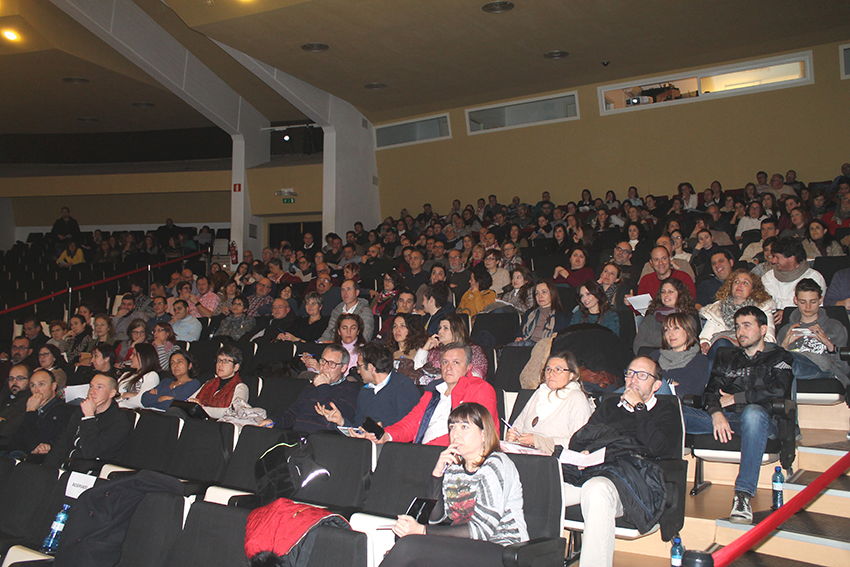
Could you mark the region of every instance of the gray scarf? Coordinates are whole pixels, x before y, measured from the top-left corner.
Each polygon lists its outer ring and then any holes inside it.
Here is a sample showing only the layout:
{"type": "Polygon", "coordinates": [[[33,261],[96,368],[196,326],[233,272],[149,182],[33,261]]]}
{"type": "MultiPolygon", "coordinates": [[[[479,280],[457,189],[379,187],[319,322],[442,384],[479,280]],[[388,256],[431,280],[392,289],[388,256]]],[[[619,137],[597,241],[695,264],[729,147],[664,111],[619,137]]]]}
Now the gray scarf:
{"type": "Polygon", "coordinates": [[[720,314],[727,329],[734,329],[734,314],[740,309],[747,306],[756,306],[755,301],[748,298],[741,305],[735,305],[732,295],[730,295],[720,302],[720,314]]]}
{"type": "Polygon", "coordinates": [[[693,345],[684,351],[678,352],[672,350],[664,349],[660,350],[659,363],[663,370],[672,370],[685,367],[700,351],[700,345],[698,341],[693,345]]]}
{"type": "Polygon", "coordinates": [[[784,272],[777,269],[774,270],[775,276],[779,282],[786,283],[794,282],[803,276],[803,275],[809,268],[808,264],[805,260],[799,264],[797,268],[788,272],[784,272]]]}

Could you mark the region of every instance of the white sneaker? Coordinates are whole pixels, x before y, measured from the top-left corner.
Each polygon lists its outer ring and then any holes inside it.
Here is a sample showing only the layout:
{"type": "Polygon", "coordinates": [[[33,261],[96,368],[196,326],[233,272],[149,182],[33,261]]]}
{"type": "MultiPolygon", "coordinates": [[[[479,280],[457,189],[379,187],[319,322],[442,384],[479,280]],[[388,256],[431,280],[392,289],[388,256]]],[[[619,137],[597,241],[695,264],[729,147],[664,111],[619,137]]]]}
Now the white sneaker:
{"type": "Polygon", "coordinates": [[[752,524],[753,518],[752,508],[750,502],[751,496],[743,492],[736,491],[733,500],[733,507],[730,516],[730,522],[738,524],[752,524]]]}

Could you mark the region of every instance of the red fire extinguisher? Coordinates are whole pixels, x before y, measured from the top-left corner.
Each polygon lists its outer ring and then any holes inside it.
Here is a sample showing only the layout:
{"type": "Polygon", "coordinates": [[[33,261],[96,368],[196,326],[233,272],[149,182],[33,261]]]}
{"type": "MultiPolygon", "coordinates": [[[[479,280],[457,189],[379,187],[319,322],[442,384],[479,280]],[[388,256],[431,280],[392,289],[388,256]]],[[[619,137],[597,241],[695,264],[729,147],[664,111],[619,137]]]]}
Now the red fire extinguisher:
{"type": "Polygon", "coordinates": [[[235,241],[232,241],[230,245],[230,250],[231,262],[234,266],[238,264],[238,252],[237,247],[235,241]]]}

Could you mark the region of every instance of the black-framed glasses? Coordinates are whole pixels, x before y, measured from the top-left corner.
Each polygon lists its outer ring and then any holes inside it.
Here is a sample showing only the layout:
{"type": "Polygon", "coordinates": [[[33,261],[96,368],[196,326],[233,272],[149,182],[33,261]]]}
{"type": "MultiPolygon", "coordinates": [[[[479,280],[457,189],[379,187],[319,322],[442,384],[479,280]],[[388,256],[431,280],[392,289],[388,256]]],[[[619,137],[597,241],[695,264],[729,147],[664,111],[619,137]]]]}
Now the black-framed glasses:
{"type": "Polygon", "coordinates": [[[320,358],[319,360],[319,364],[327,366],[332,369],[336,369],[338,367],[342,365],[342,363],[340,362],[336,362],[328,360],[324,358],[320,358]]]}
{"type": "Polygon", "coordinates": [[[637,371],[630,369],[626,369],[624,372],[624,378],[628,379],[633,377],[641,381],[647,381],[650,377],[654,379],[657,377],[653,374],[645,371],[637,371]]]}

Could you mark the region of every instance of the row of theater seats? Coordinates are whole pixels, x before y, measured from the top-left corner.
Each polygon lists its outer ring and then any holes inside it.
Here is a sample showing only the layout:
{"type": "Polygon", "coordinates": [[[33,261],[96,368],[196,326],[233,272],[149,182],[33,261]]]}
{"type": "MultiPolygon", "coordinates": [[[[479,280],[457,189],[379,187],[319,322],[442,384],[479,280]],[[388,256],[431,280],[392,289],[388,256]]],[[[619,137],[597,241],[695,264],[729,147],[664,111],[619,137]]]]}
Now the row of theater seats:
{"type": "MultiPolygon", "coordinates": [[[[163,472],[187,480],[183,496],[160,493],[147,495],[132,517],[118,566],[153,565],[245,565],[244,538],[246,517],[255,502],[237,497],[221,500],[219,485],[246,492],[254,490],[253,465],[261,454],[288,436],[282,431],[244,427],[232,452],[225,450],[234,439],[231,426],[193,421],[141,412],[122,461],[140,466],[163,464],[163,472]],[[151,436],[171,440],[174,450],[152,440],[151,436]],[[184,527],[180,530],[184,507],[190,507],[184,527]]],[[[315,461],[330,472],[330,476],[318,478],[296,495],[299,501],[325,506],[347,518],[360,511],[387,518],[388,523],[405,510],[413,498],[426,494],[431,470],[441,447],[392,443],[382,446],[379,459],[375,460],[376,447],[367,441],[330,434],[313,434],[306,439],[315,449],[315,461]]],[[[37,550],[49,527],[52,518],[64,502],[73,503],[63,495],[68,475],[24,462],[16,465],[12,459],[0,459],[0,553],[17,544],[37,550]]],[[[506,549],[505,565],[516,565],[532,556],[539,565],[562,565],[566,542],[561,537],[562,524],[561,473],[556,458],[512,454],[524,487],[524,510],[530,536],[535,542],[506,549]]],[[[336,528],[321,528],[308,566],[329,565],[364,567],[370,563],[365,535],[336,528]]],[[[101,476],[117,476],[105,469],[101,476]]],[[[116,482],[101,477],[97,483],[116,482]]]]}

